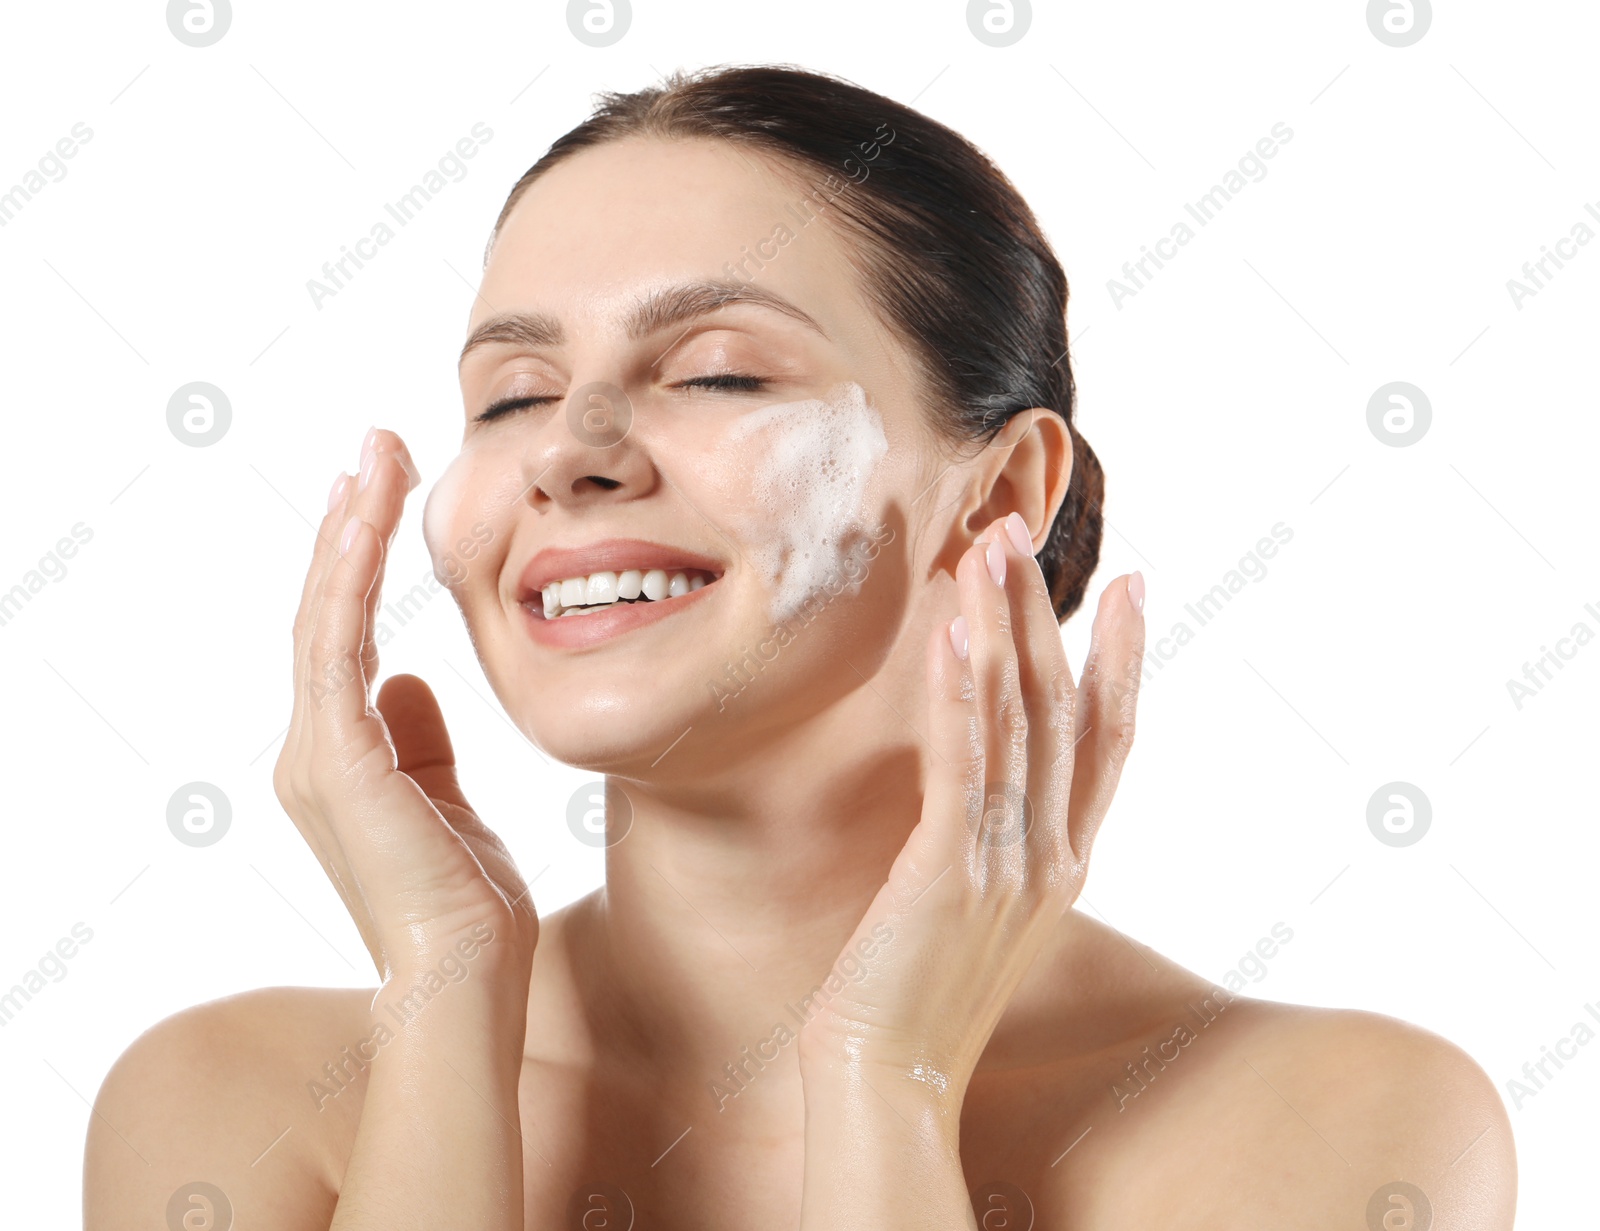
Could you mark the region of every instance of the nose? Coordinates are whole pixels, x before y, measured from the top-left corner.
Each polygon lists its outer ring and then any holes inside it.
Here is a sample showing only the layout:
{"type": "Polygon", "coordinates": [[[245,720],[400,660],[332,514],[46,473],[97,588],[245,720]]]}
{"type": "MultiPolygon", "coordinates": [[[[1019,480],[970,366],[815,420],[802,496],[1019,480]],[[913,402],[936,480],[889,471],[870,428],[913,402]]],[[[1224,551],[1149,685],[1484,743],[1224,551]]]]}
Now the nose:
{"type": "Polygon", "coordinates": [[[527,502],[543,512],[555,507],[570,509],[637,498],[648,493],[655,483],[655,471],[641,441],[634,433],[634,410],[624,390],[604,381],[591,381],[573,390],[559,414],[551,416],[539,429],[521,460],[527,502]]]}

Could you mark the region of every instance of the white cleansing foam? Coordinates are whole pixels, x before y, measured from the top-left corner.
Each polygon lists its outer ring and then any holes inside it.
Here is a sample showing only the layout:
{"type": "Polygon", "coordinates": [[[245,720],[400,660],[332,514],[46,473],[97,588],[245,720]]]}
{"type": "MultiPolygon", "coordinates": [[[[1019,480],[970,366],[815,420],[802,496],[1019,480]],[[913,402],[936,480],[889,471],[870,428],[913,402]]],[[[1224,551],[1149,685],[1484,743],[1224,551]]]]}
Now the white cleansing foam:
{"type": "Polygon", "coordinates": [[[423,512],[423,532],[437,579],[447,587],[459,584],[465,577],[468,565],[490,541],[504,530],[506,513],[527,489],[520,465],[507,462],[490,453],[467,449],[455,456],[428,493],[423,512]],[[474,517],[471,526],[463,524],[465,515],[474,517]]]}
{"type": "Polygon", "coordinates": [[[431,554],[436,561],[442,551],[457,517],[462,500],[465,474],[464,455],[458,454],[444,470],[428,492],[423,509],[423,528],[424,538],[431,554]]]}
{"type": "Polygon", "coordinates": [[[741,538],[748,547],[748,561],[764,574],[772,594],[770,616],[782,624],[799,611],[806,597],[842,571],[852,537],[863,530],[863,503],[871,473],[888,450],[880,418],[857,383],[836,386],[826,398],[770,405],[749,412],[732,425],[727,440],[753,479],[751,486],[758,508],[741,519],[741,538]]]}

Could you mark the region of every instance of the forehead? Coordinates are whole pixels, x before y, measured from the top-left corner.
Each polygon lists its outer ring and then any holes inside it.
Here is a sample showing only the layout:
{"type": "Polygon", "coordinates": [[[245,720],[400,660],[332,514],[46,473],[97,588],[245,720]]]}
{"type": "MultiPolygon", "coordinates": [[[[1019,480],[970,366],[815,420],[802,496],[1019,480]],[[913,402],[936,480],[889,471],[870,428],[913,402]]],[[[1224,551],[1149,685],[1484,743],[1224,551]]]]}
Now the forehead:
{"type": "Polygon", "coordinates": [[[865,309],[853,247],[831,222],[838,208],[829,204],[850,182],[843,177],[795,167],[769,155],[719,140],[670,140],[630,137],[587,149],[556,165],[528,187],[504,223],[492,249],[472,323],[500,308],[533,307],[561,312],[603,311],[611,304],[691,277],[751,281],[794,299],[814,315],[831,317],[842,327],[865,309]]]}

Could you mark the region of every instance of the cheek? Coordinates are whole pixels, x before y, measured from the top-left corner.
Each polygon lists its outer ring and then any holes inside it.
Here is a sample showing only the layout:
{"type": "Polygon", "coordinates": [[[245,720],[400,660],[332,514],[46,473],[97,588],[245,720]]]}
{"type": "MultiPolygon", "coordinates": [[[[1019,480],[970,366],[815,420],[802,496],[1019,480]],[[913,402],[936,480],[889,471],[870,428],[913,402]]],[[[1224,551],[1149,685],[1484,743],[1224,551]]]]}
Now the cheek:
{"type": "Polygon", "coordinates": [[[809,596],[844,585],[853,591],[862,575],[849,555],[869,529],[867,499],[873,476],[888,450],[880,419],[859,384],[847,384],[832,391],[827,399],[772,405],[751,412],[732,424],[722,450],[729,469],[741,477],[726,488],[744,497],[729,519],[746,548],[746,558],[767,584],[770,619],[783,624],[801,610],[809,596]]]}
{"type": "Polygon", "coordinates": [[[455,457],[429,492],[423,511],[423,533],[437,579],[449,588],[460,586],[493,543],[503,537],[511,510],[521,491],[521,470],[516,459],[481,450],[467,450],[455,457]]]}

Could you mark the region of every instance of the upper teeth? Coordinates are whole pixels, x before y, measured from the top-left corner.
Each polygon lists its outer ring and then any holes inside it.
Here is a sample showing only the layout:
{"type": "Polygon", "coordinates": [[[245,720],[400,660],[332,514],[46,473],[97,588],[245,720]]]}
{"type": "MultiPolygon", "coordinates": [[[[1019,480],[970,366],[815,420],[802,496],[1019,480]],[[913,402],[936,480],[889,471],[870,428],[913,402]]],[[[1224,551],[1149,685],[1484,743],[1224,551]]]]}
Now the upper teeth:
{"type": "Polygon", "coordinates": [[[711,579],[700,570],[686,570],[670,573],[661,569],[642,570],[632,569],[620,572],[603,571],[549,583],[542,590],[543,608],[545,618],[554,618],[612,604],[619,600],[658,599],[680,596],[703,587],[711,579]]]}

